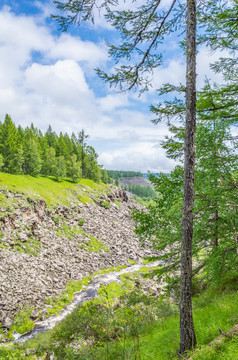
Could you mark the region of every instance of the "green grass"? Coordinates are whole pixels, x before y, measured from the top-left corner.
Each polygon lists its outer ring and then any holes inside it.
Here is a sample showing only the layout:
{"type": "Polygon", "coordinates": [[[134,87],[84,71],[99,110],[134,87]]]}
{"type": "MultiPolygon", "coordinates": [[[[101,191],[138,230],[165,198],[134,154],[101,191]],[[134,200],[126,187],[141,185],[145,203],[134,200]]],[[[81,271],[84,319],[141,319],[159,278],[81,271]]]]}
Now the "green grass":
{"type": "Polygon", "coordinates": [[[85,221],[86,220],[82,218],[80,219],[79,220],[78,225],[80,226],[84,226],[83,225],[85,221]]]}
{"type": "Polygon", "coordinates": [[[158,260],[158,257],[150,256],[148,257],[146,257],[142,259],[142,260],[145,265],[149,264],[158,260]]]}
{"type": "MultiPolygon", "coordinates": [[[[216,294],[214,290],[212,291],[208,290],[197,298],[194,299],[194,309],[193,314],[198,347],[209,343],[214,339],[219,336],[219,327],[225,332],[233,326],[238,320],[238,295],[237,291],[233,293],[224,295],[220,294],[216,294]]],[[[163,320],[160,324],[159,324],[146,335],[142,339],[141,351],[142,359],[150,360],[159,359],[168,360],[176,358],[176,352],[179,348],[179,315],[163,320]]],[[[210,357],[198,357],[197,359],[210,359],[210,357]]]]}
{"type": "MultiPolygon", "coordinates": [[[[142,360],[168,360],[177,359],[177,352],[179,348],[179,316],[177,311],[170,309],[168,300],[157,304],[159,318],[150,324],[146,325],[146,321],[142,314],[145,308],[143,304],[141,316],[142,321],[139,325],[140,337],[140,355],[142,360]]],[[[194,320],[197,337],[198,347],[203,346],[207,344],[219,335],[219,327],[226,331],[230,328],[237,322],[238,306],[238,295],[236,291],[228,294],[216,294],[215,290],[208,290],[194,300],[194,320]],[[205,305],[207,297],[211,300],[205,305]]],[[[207,357],[203,353],[200,357],[197,354],[197,359],[217,359],[226,359],[227,350],[231,354],[227,359],[232,359],[235,353],[236,339],[222,346],[223,354],[219,349],[213,350],[214,354],[207,357]]],[[[101,299],[111,304],[114,296],[122,296],[122,286],[113,283],[100,291],[101,299]]],[[[120,319],[124,318],[124,322],[128,320],[132,325],[135,318],[132,322],[133,315],[131,306],[124,309],[115,310],[113,317],[114,319],[120,315],[120,319]]],[[[134,339],[127,335],[126,347],[128,354],[133,348],[134,339]]],[[[94,348],[94,353],[95,360],[100,352],[106,351],[102,341],[100,349],[94,348]]],[[[115,356],[115,346],[112,342],[111,347],[111,356],[109,359],[114,360],[115,356]]],[[[135,355],[133,355],[127,358],[133,360],[135,355]]],[[[66,359],[70,359],[73,351],[70,356],[66,355],[66,359]]],[[[140,307],[141,301],[135,305],[140,307]]],[[[105,331],[108,328],[105,322],[105,331]]]]}
{"type": "Polygon", "coordinates": [[[88,241],[85,243],[81,243],[79,246],[79,247],[84,249],[89,252],[99,253],[101,251],[108,252],[109,250],[109,249],[105,243],[101,240],[98,239],[91,235],[87,234],[88,241]]]}
{"type": "MultiPolygon", "coordinates": [[[[139,342],[140,360],[173,360],[178,359],[177,354],[179,347],[179,315],[178,306],[171,304],[168,299],[157,299],[152,296],[147,296],[140,292],[134,292],[132,278],[129,274],[122,276],[121,284],[112,283],[102,288],[99,292],[99,298],[80,306],[50,333],[42,334],[24,346],[28,348],[34,347],[38,352],[38,356],[42,356],[46,349],[55,351],[57,359],[83,359],[87,360],[96,359],[107,359],[106,355],[108,351],[108,360],[116,360],[115,351],[124,351],[128,360],[135,360],[136,343],[139,342]],[[90,343],[96,346],[85,347],[84,339],[90,339],[90,343]],[[115,334],[119,334],[121,341],[115,342],[115,334]],[[121,298],[119,307],[114,299],[119,297],[121,298]],[[80,342],[81,348],[76,348],[80,342]]],[[[238,346],[237,337],[211,348],[206,345],[218,337],[220,327],[225,332],[238,322],[238,301],[237,284],[231,287],[213,288],[208,289],[193,300],[194,308],[194,320],[197,339],[197,347],[193,355],[193,360],[237,360],[238,346]]]]}
{"type": "Polygon", "coordinates": [[[27,242],[22,243],[20,240],[16,241],[14,247],[14,251],[23,252],[24,252],[35,257],[39,255],[41,247],[41,243],[40,242],[37,238],[33,237],[29,237],[27,242]]]}
{"type": "Polygon", "coordinates": [[[117,200],[114,201],[117,206],[120,207],[121,207],[121,203],[117,200]]]}
{"type": "Polygon", "coordinates": [[[50,305],[49,309],[48,307],[47,309],[49,316],[53,315],[62,310],[65,306],[73,301],[74,293],[79,291],[82,290],[83,286],[87,285],[91,282],[92,278],[93,277],[90,276],[86,277],[81,280],[75,281],[71,281],[66,284],[65,288],[62,293],[59,297],[49,298],[46,302],[47,305],[50,305]]]}
{"type": "Polygon", "coordinates": [[[233,340],[227,339],[226,338],[222,344],[217,344],[213,346],[205,346],[203,347],[193,355],[192,359],[195,360],[237,360],[238,358],[238,338],[237,336],[232,339],[233,340]]]}
{"type": "Polygon", "coordinates": [[[56,230],[56,234],[61,238],[64,236],[69,239],[72,240],[79,235],[84,234],[83,230],[80,228],[82,227],[74,226],[63,225],[63,226],[59,228],[56,230]]]}
{"type": "MultiPolygon", "coordinates": [[[[69,206],[79,201],[83,203],[91,203],[93,202],[92,198],[108,193],[110,191],[108,186],[102,183],[98,184],[95,183],[91,180],[83,179],[77,184],[73,183],[70,181],[57,181],[53,178],[45,177],[41,176],[37,177],[33,177],[29,175],[14,175],[0,172],[0,188],[7,187],[9,191],[16,193],[23,194],[27,198],[34,200],[41,199],[45,200],[49,208],[56,206],[58,204],[69,206]]],[[[0,201],[2,206],[6,206],[9,202],[3,194],[0,194],[0,201]]]]}
{"type": "Polygon", "coordinates": [[[25,308],[22,310],[18,311],[14,318],[13,323],[10,328],[9,331],[8,337],[10,338],[13,336],[11,335],[14,330],[18,333],[21,334],[25,333],[33,329],[34,328],[34,324],[33,320],[30,319],[30,314],[31,314],[33,309],[31,308],[25,308]]]}
{"type": "Polygon", "coordinates": [[[109,304],[114,303],[116,299],[130,292],[134,289],[134,276],[131,275],[133,274],[124,274],[120,276],[121,281],[120,284],[116,282],[113,282],[107,285],[102,285],[100,289],[98,291],[99,298],[95,300],[100,303],[104,303],[109,304]]]}
{"type": "Polygon", "coordinates": [[[85,241],[83,242],[79,242],[79,247],[86,250],[86,251],[91,252],[99,253],[101,251],[109,252],[109,249],[103,241],[98,239],[82,230],[80,226],[73,226],[63,225],[63,226],[57,229],[56,234],[60,237],[62,238],[64,236],[69,239],[71,240],[75,239],[78,235],[83,235],[85,239],[85,241]]]}
{"type": "Polygon", "coordinates": [[[116,266],[115,266],[105,269],[100,270],[95,273],[95,275],[101,275],[109,273],[114,271],[118,271],[120,270],[129,267],[126,265],[118,265],[116,266]]]}
{"type": "Polygon", "coordinates": [[[102,201],[100,205],[106,209],[109,209],[111,206],[110,202],[108,201],[102,201]]]}

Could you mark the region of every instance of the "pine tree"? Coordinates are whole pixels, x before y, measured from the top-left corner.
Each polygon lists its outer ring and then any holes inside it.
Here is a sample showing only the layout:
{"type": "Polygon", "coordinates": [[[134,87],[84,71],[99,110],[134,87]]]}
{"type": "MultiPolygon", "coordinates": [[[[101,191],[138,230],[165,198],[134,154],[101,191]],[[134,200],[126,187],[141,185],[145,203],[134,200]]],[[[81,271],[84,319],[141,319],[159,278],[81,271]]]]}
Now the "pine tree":
{"type": "MultiPolygon", "coordinates": [[[[237,142],[231,133],[231,127],[236,118],[229,116],[229,110],[224,110],[225,103],[221,93],[207,84],[202,91],[198,93],[198,121],[196,135],[195,189],[194,218],[193,253],[199,265],[194,270],[194,274],[203,267],[208,280],[214,283],[221,281],[232,268],[236,267],[237,261],[237,217],[236,194],[238,185],[237,172],[237,142]],[[202,250],[204,259],[199,258],[202,250]]],[[[168,272],[172,267],[176,270],[180,261],[180,245],[181,231],[180,220],[182,216],[181,207],[183,196],[183,171],[182,166],[178,166],[168,175],[160,174],[158,178],[154,176],[149,177],[155,186],[157,196],[149,207],[149,212],[134,214],[137,222],[137,232],[143,240],[146,238],[151,240],[157,249],[164,250],[169,244],[170,250],[161,258],[171,260],[161,273],[168,272]]],[[[177,127],[170,125],[170,131],[175,135],[161,143],[166,150],[168,157],[183,160],[183,153],[185,132],[183,126],[177,127]]]]}
{"type": "Polygon", "coordinates": [[[54,148],[53,147],[49,147],[45,149],[43,165],[42,171],[43,169],[43,174],[48,175],[46,176],[51,176],[55,174],[55,170],[57,166],[56,156],[55,153],[56,153],[54,148]]]}
{"type": "Polygon", "coordinates": [[[56,156],[59,157],[57,156],[62,156],[66,158],[71,154],[68,151],[67,145],[65,141],[65,137],[63,136],[62,132],[61,132],[57,142],[56,151],[56,156]]]}
{"type": "Polygon", "coordinates": [[[57,137],[56,133],[52,130],[52,128],[50,124],[45,134],[45,138],[49,147],[54,147],[52,148],[56,149],[57,143],[57,137]]]}
{"type": "Polygon", "coordinates": [[[0,170],[1,170],[4,164],[3,156],[0,154],[0,170]]]}
{"type": "Polygon", "coordinates": [[[22,145],[20,145],[13,156],[11,163],[12,172],[16,174],[22,174],[23,170],[24,158],[24,153],[22,145]]]}
{"type": "Polygon", "coordinates": [[[107,184],[108,182],[108,178],[109,180],[108,175],[108,174],[106,169],[102,169],[101,172],[101,179],[103,183],[107,184]]]}
{"type": "MultiPolygon", "coordinates": [[[[43,174],[47,176],[55,176],[57,179],[65,177],[67,172],[67,166],[69,166],[69,171],[75,180],[82,177],[76,173],[80,170],[82,172],[80,160],[82,154],[82,148],[77,137],[72,133],[71,139],[67,133],[58,135],[49,127],[45,135],[32,124],[24,129],[20,126],[16,127],[8,114],[2,124],[0,121],[0,153],[3,163],[2,170],[8,172],[20,174],[31,174],[35,176],[39,174],[43,174]],[[52,144],[55,146],[48,146],[52,144]]],[[[86,176],[98,182],[100,179],[100,167],[97,162],[97,155],[93,147],[88,146],[84,143],[87,136],[83,131],[84,164],[86,176]]]]}
{"type": "Polygon", "coordinates": [[[31,175],[33,176],[38,176],[41,170],[41,165],[42,163],[39,151],[39,149],[38,145],[36,141],[32,139],[31,138],[26,146],[25,157],[25,165],[26,173],[31,175]]]}
{"type": "MultiPolygon", "coordinates": [[[[83,129],[79,132],[78,137],[78,143],[80,146],[80,155],[82,171],[81,177],[84,178],[85,176],[85,169],[86,165],[85,162],[85,158],[87,150],[86,139],[90,136],[85,133],[84,129],[83,129]]],[[[88,171],[89,173],[89,170],[88,171]]]]}
{"type": "Polygon", "coordinates": [[[98,183],[100,181],[101,175],[101,170],[97,163],[97,158],[98,156],[93,147],[89,146],[87,146],[86,152],[84,156],[84,174],[85,178],[89,178],[98,183]]]}
{"type": "Polygon", "coordinates": [[[81,176],[81,165],[79,161],[77,161],[77,157],[76,154],[73,154],[67,164],[67,172],[68,176],[72,179],[73,182],[76,182],[80,180],[81,176]]]}
{"type": "Polygon", "coordinates": [[[66,165],[65,158],[62,156],[58,156],[60,157],[56,158],[56,166],[55,166],[53,175],[55,176],[57,180],[64,178],[66,175],[66,165]]]}
{"type": "Polygon", "coordinates": [[[66,152],[65,159],[67,159],[72,155],[74,151],[74,147],[73,142],[70,138],[68,134],[66,134],[68,133],[64,134],[64,141],[66,145],[66,150],[67,148],[66,152]]]}
{"type": "Polygon", "coordinates": [[[19,143],[18,135],[17,130],[9,115],[6,115],[5,119],[1,127],[1,130],[0,134],[1,138],[0,140],[1,146],[0,151],[3,157],[4,161],[4,165],[3,167],[4,171],[8,172],[13,173],[16,171],[15,166],[15,156],[17,152],[19,143]]]}

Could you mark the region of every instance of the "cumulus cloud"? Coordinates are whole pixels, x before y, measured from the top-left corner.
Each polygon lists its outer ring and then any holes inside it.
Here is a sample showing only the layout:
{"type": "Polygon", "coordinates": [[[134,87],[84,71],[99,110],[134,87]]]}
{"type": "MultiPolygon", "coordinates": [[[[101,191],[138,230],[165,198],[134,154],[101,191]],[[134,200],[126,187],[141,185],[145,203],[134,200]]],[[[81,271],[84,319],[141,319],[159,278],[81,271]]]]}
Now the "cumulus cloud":
{"type": "MultiPolygon", "coordinates": [[[[175,57],[171,59],[166,61],[164,65],[159,68],[155,69],[153,75],[151,93],[156,89],[159,89],[163,84],[168,83],[175,85],[184,84],[186,79],[185,75],[186,69],[185,57],[178,58],[174,56],[175,57]]],[[[204,86],[204,81],[206,77],[212,81],[210,82],[222,83],[223,79],[222,74],[215,74],[210,67],[210,63],[211,64],[217,61],[220,57],[229,56],[228,51],[220,51],[212,52],[204,46],[199,49],[197,56],[197,88],[200,89],[204,86]]]]}
{"type": "Polygon", "coordinates": [[[198,89],[201,89],[204,84],[204,80],[206,76],[209,80],[210,78],[212,82],[220,83],[220,85],[223,81],[222,74],[216,74],[211,70],[210,65],[211,64],[217,61],[221,57],[226,56],[224,57],[229,56],[229,55],[227,51],[220,51],[212,52],[204,46],[200,48],[197,57],[197,71],[198,75],[197,80],[197,85],[198,89]]]}
{"type": "Polygon", "coordinates": [[[43,65],[34,63],[30,67],[26,69],[25,74],[25,83],[26,87],[33,90],[39,94],[50,97],[55,100],[62,102],[74,101],[83,94],[87,94],[89,97],[89,88],[87,84],[85,79],[84,74],[81,68],[75,61],[71,60],[66,60],[62,61],[58,61],[53,65],[43,65]]]}
{"type": "Polygon", "coordinates": [[[168,159],[164,151],[160,149],[155,149],[150,142],[142,142],[135,145],[126,147],[122,149],[110,152],[103,152],[99,157],[99,163],[100,161],[107,167],[105,168],[118,170],[119,169],[132,170],[144,172],[150,171],[151,172],[170,172],[174,168],[176,164],[174,160],[168,159]]]}
{"type": "Polygon", "coordinates": [[[102,111],[109,112],[110,112],[114,110],[119,107],[122,107],[129,106],[129,104],[128,95],[122,94],[109,94],[104,97],[98,99],[97,101],[102,111]]]}
{"type": "Polygon", "coordinates": [[[88,63],[91,68],[103,61],[107,61],[107,51],[104,44],[97,45],[91,42],[87,41],[82,41],[79,37],[75,38],[68,34],[62,34],[55,42],[54,46],[50,49],[47,55],[51,59],[71,59],[77,61],[83,61],[88,63]]]}
{"type": "Polygon", "coordinates": [[[155,69],[152,83],[152,87],[153,89],[157,89],[161,87],[162,85],[166,83],[170,83],[175,85],[179,85],[180,83],[184,83],[185,77],[185,64],[183,60],[183,59],[172,59],[168,62],[167,66],[156,69],[155,69]]]}
{"type": "MultiPolygon", "coordinates": [[[[103,44],[92,42],[71,34],[53,34],[50,28],[44,21],[50,10],[46,7],[40,16],[15,15],[9,8],[5,7],[0,12],[0,117],[2,121],[6,113],[10,114],[17,125],[27,126],[32,122],[44,132],[50,123],[57,132],[79,132],[83,127],[90,136],[90,142],[99,154],[99,162],[109,169],[118,169],[148,171],[169,171],[175,166],[175,162],[166,158],[164,151],[160,149],[159,142],[169,133],[165,124],[154,125],[150,122],[151,114],[145,110],[146,101],[150,102],[149,95],[143,95],[139,100],[135,95],[129,95],[114,93],[101,83],[99,87],[95,87],[96,78],[91,69],[104,64],[107,59],[107,54],[103,44]]],[[[153,81],[153,87],[157,88],[166,82],[176,83],[183,82],[185,75],[183,59],[175,59],[169,60],[164,68],[156,69],[153,81]]],[[[209,54],[203,48],[198,55],[198,62],[200,77],[209,71],[209,54]]],[[[41,9],[41,3],[37,1],[37,6],[41,9]]],[[[212,60],[216,59],[217,55],[213,55],[212,60]]]]}

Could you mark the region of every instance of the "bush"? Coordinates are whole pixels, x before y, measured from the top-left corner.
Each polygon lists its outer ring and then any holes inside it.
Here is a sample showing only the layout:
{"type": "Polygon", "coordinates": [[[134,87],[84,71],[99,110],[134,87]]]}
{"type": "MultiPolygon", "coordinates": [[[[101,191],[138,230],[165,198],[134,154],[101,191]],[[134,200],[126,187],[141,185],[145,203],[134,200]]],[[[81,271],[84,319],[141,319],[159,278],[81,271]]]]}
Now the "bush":
{"type": "Polygon", "coordinates": [[[86,220],[82,218],[80,219],[79,220],[78,225],[80,226],[84,226],[83,225],[85,221],[86,220]]]}
{"type": "Polygon", "coordinates": [[[111,207],[111,206],[110,202],[106,201],[102,201],[100,205],[103,207],[107,209],[111,207]]]}

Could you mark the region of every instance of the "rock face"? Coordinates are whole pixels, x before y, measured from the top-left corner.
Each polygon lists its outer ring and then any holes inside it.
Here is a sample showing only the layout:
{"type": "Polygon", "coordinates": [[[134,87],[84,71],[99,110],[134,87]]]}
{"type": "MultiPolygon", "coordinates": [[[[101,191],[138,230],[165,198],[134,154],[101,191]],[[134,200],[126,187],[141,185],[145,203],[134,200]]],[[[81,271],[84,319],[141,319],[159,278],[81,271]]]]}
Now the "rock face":
{"type": "MultiPolygon", "coordinates": [[[[16,311],[27,306],[33,306],[38,310],[44,305],[47,298],[59,295],[69,280],[78,280],[97,270],[120,264],[129,264],[129,259],[139,261],[143,255],[154,255],[149,248],[141,248],[139,242],[134,233],[134,226],[130,213],[134,206],[141,207],[128,199],[124,191],[117,191],[104,200],[111,208],[103,207],[102,201],[92,204],[85,204],[79,203],[70,207],[60,206],[49,212],[47,205],[43,200],[32,202],[26,206],[26,200],[18,198],[18,205],[13,212],[0,217],[0,322],[0,326],[9,328],[16,311]],[[89,247],[90,240],[100,247],[97,248],[89,247]]],[[[2,214],[4,209],[0,209],[2,214]]],[[[9,197],[13,196],[9,193],[9,197]]]]}
{"type": "Polygon", "coordinates": [[[153,187],[152,183],[147,179],[143,177],[129,177],[125,178],[121,178],[119,181],[119,185],[121,186],[126,185],[139,185],[143,187],[144,186],[149,186],[153,187]]]}

